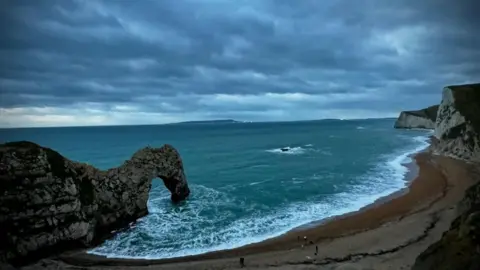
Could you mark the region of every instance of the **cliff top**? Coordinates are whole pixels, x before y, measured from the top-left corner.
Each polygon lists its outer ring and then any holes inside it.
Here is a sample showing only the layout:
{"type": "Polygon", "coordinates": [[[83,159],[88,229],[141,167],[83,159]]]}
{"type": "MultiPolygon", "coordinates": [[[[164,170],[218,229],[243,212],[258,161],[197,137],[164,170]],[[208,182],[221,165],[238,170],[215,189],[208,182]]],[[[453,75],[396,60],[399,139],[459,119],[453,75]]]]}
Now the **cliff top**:
{"type": "Polygon", "coordinates": [[[436,118],[439,105],[434,105],[427,108],[419,110],[413,111],[404,111],[405,114],[413,115],[421,117],[431,119],[429,120],[435,121],[436,118]]]}

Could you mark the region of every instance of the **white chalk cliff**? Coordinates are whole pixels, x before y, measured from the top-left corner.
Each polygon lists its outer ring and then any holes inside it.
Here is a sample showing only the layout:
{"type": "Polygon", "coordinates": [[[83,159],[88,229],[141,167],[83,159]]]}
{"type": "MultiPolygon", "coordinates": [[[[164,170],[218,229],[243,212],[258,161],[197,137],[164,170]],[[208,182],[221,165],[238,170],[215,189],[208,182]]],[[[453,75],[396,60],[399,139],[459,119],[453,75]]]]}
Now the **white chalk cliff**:
{"type": "MultiPolygon", "coordinates": [[[[471,84],[444,87],[442,101],[439,108],[435,128],[435,137],[431,149],[436,154],[445,155],[466,161],[480,168],[480,84],[471,84]]],[[[412,268],[414,270],[440,270],[463,269],[480,269],[480,182],[467,189],[464,197],[457,207],[457,218],[452,222],[448,231],[444,232],[441,239],[430,246],[418,256],[412,268]]]]}
{"type": "Polygon", "coordinates": [[[439,154],[446,155],[470,161],[480,161],[480,84],[471,84],[469,85],[449,86],[444,88],[442,100],[438,112],[435,129],[435,136],[437,140],[434,147],[434,151],[439,154]]]}
{"type": "Polygon", "coordinates": [[[394,128],[404,128],[408,129],[412,128],[433,129],[435,128],[436,117],[438,108],[440,106],[436,105],[421,110],[415,111],[405,111],[401,112],[399,117],[395,123],[394,128]]]}

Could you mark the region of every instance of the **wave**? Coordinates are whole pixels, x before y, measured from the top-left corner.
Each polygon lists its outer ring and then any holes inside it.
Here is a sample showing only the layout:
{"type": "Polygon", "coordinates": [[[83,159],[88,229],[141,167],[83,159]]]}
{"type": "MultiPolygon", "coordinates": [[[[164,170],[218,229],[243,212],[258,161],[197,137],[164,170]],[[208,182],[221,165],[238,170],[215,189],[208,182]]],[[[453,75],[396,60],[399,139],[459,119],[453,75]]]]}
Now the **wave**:
{"type": "Polygon", "coordinates": [[[294,155],[299,155],[304,154],[308,152],[316,152],[325,155],[331,155],[333,154],[329,151],[321,149],[317,149],[312,147],[314,145],[310,144],[305,144],[305,148],[300,146],[296,147],[292,147],[288,146],[277,148],[266,150],[266,152],[277,154],[294,155]]]}
{"type": "MultiPolygon", "coordinates": [[[[388,195],[405,187],[406,183],[404,178],[408,170],[403,164],[411,161],[411,155],[424,149],[428,146],[428,136],[418,136],[412,138],[412,146],[388,156],[384,156],[377,166],[367,173],[358,177],[361,181],[346,191],[334,194],[325,201],[308,201],[285,204],[281,208],[257,210],[261,207],[231,196],[226,193],[200,185],[192,185],[192,197],[187,204],[176,207],[169,207],[169,194],[162,186],[154,188],[148,204],[150,215],[140,220],[136,227],[116,235],[113,239],[107,241],[101,246],[89,251],[89,253],[117,258],[155,259],[188,256],[219,250],[230,249],[258,242],[284,234],[294,228],[326,218],[356,211],[380,198],[388,195]],[[227,209],[249,208],[253,214],[237,219],[233,213],[227,209]],[[215,213],[213,221],[210,215],[202,215],[202,211],[211,211],[215,213]]],[[[281,153],[278,148],[269,151],[275,153],[281,153]]],[[[311,179],[320,179],[320,175],[313,175],[311,179]]],[[[301,182],[296,177],[292,182],[301,182]]],[[[253,182],[249,185],[255,185],[260,183],[253,182]]],[[[307,150],[300,147],[293,147],[299,149],[307,150]]],[[[338,186],[334,185],[335,190],[338,186]]]]}
{"type": "Polygon", "coordinates": [[[366,129],[365,127],[361,126],[357,126],[356,128],[357,130],[361,130],[366,129]]]}
{"type": "Polygon", "coordinates": [[[255,182],[250,183],[247,185],[252,186],[264,183],[271,181],[273,180],[271,178],[266,180],[255,182]]]}
{"type": "Polygon", "coordinates": [[[386,196],[406,187],[407,183],[405,180],[405,175],[410,171],[405,165],[413,161],[412,159],[412,155],[421,151],[428,147],[428,136],[417,136],[411,138],[413,146],[390,155],[384,157],[384,161],[379,163],[367,174],[358,177],[365,182],[370,184],[355,187],[355,192],[361,194],[374,194],[375,198],[372,202],[382,197],[386,196]]]}
{"type": "Polygon", "coordinates": [[[288,146],[284,147],[267,150],[265,151],[272,153],[280,154],[295,155],[304,154],[304,153],[309,150],[301,147],[291,147],[288,146]]]}
{"type": "Polygon", "coordinates": [[[272,166],[268,164],[259,164],[257,165],[253,165],[249,167],[250,169],[257,168],[264,168],[272,166]]]}
{"type": "MultiPolygon", "coordinates": [[[[258,242],[281,235],[296,227],[328,217],[337,215],[356,210],[354,204],[358,202],[358,197],[354,201],[347,193],[343,193],[327,203],[320,203],[312,204],[308,202],[301,202],[292,204],[282,209],[268,213],[257,212],[254,216],[238,219],[223,227],[211,228],[206,227],[199,233],[190,233],[187,238],[177,239],[178,247],[163,247],[162,243],[177,232],[183,234],[190,232],[201,221],[205,222],[201,216],[190,215],[193,220],[188,220],[172,222],[185,216],[181,211],[167,214],[160,219],[152,219],[147,223],[139,222],[137,227],[117,235],[114,239],[108,240],[101,246],[87,252],[111,258],[155,259],[179,257],[200,254],[212,251],[230,249],[258,242]],[[151,247],[146,243],[155,241],[155,248],[151,247]],[[138,242],[141,237],[143,243],[138,242]],[[195,217],[199,219],[194,221],[195,217]]],[[[220,220],[226,217],[215,217],[220,220]]],[[[195,213],[202,211],[198,209],[195,213]]]]}

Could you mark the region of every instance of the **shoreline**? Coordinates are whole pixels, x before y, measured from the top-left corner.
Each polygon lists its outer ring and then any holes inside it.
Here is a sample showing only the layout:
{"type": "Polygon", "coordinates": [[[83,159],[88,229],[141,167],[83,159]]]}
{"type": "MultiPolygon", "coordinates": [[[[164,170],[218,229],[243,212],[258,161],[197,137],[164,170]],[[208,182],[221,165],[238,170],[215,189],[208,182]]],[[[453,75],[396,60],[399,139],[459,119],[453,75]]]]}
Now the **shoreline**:
{"type": "Polygon", "coordinates": [[[173,257],[161,258],[143,258],[121,257],[111,257],[107,255],[98,254],[89,252],[91,249],[84,252],[90,256],[96,256],[110,260],[125,260],[129,261],[134,260],[143,260],[159,262],[168,261],[175,261],[190,258],[194,258],[212,253],[237,250],[242,248],[256,245],[274,239],[280,238],[293,232],[303,233],[302,231],[314,228],[322,225],[338,218],[357,214],[372,207],[379,205],[396,197],[401,196],[406,192],[408,192],[409,187],[418,175],[419,171],[419,167],[415,159],[415,156],[428,150],[431,144],[430,140],[430,136],[425,135],[425,139],[421,141],[426,144],[421,145],[402,153],[397,153],[393,159],[394,160],[400,158],[408,160],[398,163],[399,166],[406,168],[406,172],[403,175],[401,180],[404,184],[404,186],[386,195],[379,197],[372,202],[366,204],[355,210],[336,215],[323,218],[305,223],[291,228],[279,234],[266,238],[262,240],[235,247],[228,249],[218,249],[196,254],[173,257]]]}
{"type": "MultiPolygon", "coordinates": [[[[321,219],[316,221],[310,222],[300,226],[293,228],[287,232],[277,237],[281,237],[285,234],[296,232],[300,233],[304,230],[311,229],[316,227],[321,226],[336,219],[346,217],[350,215],[354,215],[361,214],[362,211],[366,211],[371,208],[374,208],[387,202],[395,198],[402,196],[409,191],[410,185],[415,181],[419,174],[419,166],[415,159],[416,156],[427,151],[429,146],[427,146],[421,150],[408,155],[407,156],[410,160],[409,162],[400,164],[408,170],[405,174],[403,180],[405,183],[404,187],[389,194],[378,198],[373,202],[363,206],[360,209],[342,214],[321,219]]],[[[276,237],[272,237],[264,240],[258,243],[272,239],[276,237]]]]}
{"type": "MultiPolygon", "coordinates": [[[[75,251],[60,255],[59,260],[68,264],[82,266],[116,266],[123,267],[134,266],[139,267],[143,266],[176,267],[193,264],[206,265],[219,263],[237,261],[238,257],[255,258],[260,256],[282,252],[292,254],[303,252],[302,241],[297,239],[306,236],[308,240],[304,249],[311,249],[309,241],[319,246],[326,245],[330,242],[348,238],[354,238],[362,234],[381,229],[389,224],[395,224],[413,215],[420,215],[430,210],[441,201],[445,199],[452,187],[452,182],[446,174],[445,164],[453,163],[459,170],[467,165],[462,162],[452,160],[446,157],[435,156],[428,152],[428,147],[408,157],[413,157],[412,162],[404,164],[410,171],[405,175],[406,187],[384,197],[378,199],[373,203],[361,208],[360,210],[329,218],[308,228],[297,227],[282,235],[259,242],[236,248],[216,251],[195,255],[163,259],[130,259],[112,258],[86,253],[86,251],[75,251]]],[[[460,192],[454,194],[461,194],[468,184],[459,185],[460,192]]],[[[455,200],[459,200],[461,196],[457,196],[455,200]]]]}

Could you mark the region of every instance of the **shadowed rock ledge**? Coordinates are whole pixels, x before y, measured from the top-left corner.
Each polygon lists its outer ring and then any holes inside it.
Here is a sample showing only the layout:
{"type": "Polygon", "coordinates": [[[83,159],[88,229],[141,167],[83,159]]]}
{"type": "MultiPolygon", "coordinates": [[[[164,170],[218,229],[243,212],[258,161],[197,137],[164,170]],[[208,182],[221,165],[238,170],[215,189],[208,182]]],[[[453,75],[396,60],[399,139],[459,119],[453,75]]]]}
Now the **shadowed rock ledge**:
{"type": "Polygon", "coordinates": [[[20,264],[69,248],[90,246],[99,243],[110,235],[112,230],[124,227],[129,223],[148,214],[147,202],[152,180],[157,177],[162,179],[170,192],[172,201],[177,202],[185,199],[190,193],[183,168],[183,164],[179,154],[171,145],[165,145],[160,148],[146,147],[136,152],[131,158],[118,167],[103,171],[86,164],[69,160],[52,149],[42,147],[32,142],[23,141],[0,144],[0,260],[20,264]]]}
{"type": "Polygon", "coordinates": [[[424,109],[416,111],[405,111],[401,112],[399,117],[396,121],[394,127],[397,128],[403,128],[407,129],[416,128],[430,129],[434,129],[436,120],[437,112],[439,105],[435,105],[424,109]]]}

